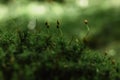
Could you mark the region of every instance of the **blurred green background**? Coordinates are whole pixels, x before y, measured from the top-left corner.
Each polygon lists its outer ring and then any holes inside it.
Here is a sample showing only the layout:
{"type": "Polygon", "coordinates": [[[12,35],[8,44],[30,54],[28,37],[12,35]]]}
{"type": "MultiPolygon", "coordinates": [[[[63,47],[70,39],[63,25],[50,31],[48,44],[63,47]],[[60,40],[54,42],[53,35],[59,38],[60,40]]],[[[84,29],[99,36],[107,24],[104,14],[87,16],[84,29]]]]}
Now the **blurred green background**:
{"type": "Polygon", "coordinates": [[[0,28],[2,28],[6,27],[6,29],[10,30],[10,27],[27,27],[31,29],[32,29],[37,26],[38,27],[44,26],[44,22],[47,21],[48,21],[52,28],[56,26],[56,20],[59,20],[61,24],[62,30],[63,28],[64,33],[68,34],[69,37],[71,37],[71,34],[76,35],[81,38],[83,38],[86,33],[87,29],[86,31],[85,25],[83,21],[86,19],[88,19],[90,28],[90,31],[88,40],[88,44],[90,48],[101,51],[107,51],[109,54],[117,57],[117,60],[120,56],[120,8],[119,10],[120,4],[120,0],[75,0],[0,0],[0,28]]]}

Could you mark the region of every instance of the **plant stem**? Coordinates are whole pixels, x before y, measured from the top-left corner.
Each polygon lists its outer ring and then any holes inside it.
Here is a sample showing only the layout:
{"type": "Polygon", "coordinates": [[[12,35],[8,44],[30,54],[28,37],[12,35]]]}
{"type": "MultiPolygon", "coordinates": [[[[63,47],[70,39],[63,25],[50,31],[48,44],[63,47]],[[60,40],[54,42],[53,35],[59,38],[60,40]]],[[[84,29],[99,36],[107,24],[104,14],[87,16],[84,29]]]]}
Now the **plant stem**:
{"type": "Polygon", "coordinates": [[[85,39],[87,37],[90,31],[90,29],[88,25],[86,25],[87,31],[87,32],[85,36],[85,39]]]}

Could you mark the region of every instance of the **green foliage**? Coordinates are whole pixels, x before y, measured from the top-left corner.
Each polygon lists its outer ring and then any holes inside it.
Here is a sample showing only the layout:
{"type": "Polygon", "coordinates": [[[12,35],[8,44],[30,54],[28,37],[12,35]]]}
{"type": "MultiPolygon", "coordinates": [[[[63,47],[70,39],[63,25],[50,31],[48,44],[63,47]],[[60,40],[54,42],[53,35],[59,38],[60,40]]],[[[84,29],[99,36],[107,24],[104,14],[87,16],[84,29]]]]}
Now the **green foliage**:
{"type": "Polygon", "coordinates": [[[77,37],[66,39],[66,36],[62,35],[63,33],[60,27],[58,27],[56,28],[58,32],[48,33],[49,28],[44,28],[48,30],[44,30],[36,29],[31,30],[27,29],[21,29],[9,31],[4,29],[0,31],[0,79],[5,80],[63,80],[111,80],[119,80],[120,78],[120,67],[118,63],[108,56],[102,53],[95,51],[89,49],[89,48],[82,39],[80,39],[77,37]]]}

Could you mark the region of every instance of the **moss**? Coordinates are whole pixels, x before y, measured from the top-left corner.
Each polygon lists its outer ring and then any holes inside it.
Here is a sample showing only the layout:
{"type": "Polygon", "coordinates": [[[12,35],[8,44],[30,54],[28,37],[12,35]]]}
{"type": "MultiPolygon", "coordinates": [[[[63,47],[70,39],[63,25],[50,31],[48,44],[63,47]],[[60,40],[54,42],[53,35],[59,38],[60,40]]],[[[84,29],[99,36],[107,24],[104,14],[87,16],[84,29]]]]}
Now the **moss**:
{"type": "MultiPolygon", "coordinates": [[[[4,78],[4,80],[62,80],[60,79],[67,80],[115,80],[119,80],[120,78],[120,64],[114,61],[114,65],[113,63],[113,59],[102,53],[89,49],[89,47],[85,44],[83,39],[76,38],[71,40],[72,39],[66,39],[65,34],[64,36],[62,35],[58,36],[49,34],[45,31],[41,31],[24,29],[22,29],[15,31],[13,29],[13,32],[9,31],[5,31],[0,33],[0,79],[4,78]]],[[[52,32],[55,34],[57,34],[56,33],[52,32]]],[[[57,33],[59,34],[61,34],[62,33],[57,33]]]]}

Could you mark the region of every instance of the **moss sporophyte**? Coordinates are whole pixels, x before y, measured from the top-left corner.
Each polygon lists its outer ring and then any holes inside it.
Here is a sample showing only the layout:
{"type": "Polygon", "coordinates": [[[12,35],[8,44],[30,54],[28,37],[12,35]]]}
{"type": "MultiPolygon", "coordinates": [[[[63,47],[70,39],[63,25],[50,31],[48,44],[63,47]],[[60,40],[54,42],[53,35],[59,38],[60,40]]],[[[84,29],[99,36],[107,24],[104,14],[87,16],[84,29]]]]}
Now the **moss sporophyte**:
{"type": "Polygon", "coordinates": [[[90,30],[88,23],[88,20],[86,18],[84,21],[85,26],[86,24],[87,32],[83,38],[83,41],[85,44],[89,41],[87,40],[90,30]]]}
{"type": "Polygon", "coordinates": [[[88,20],[86,20],[88,19],[84,20],[85,25],[86,23],[87,32],[85,37],[87,37],[89,33],[90,29],[88,24],[88,20]]]}
{"type": "Polygon", "coordinates": [[[88,20],[86,18],[84,21],[85,24],[88,24],[88,20]]]}
{"type": "Polygon", "coordinates": [[[57,25],[56,26],[59,32],[61,37],[63,36],[63,33],[60,27],[60,23],[57,19],[57,25]]]}
{"type": "Polygon", "coordinates": [[[45,25],[47,29],[47,33],[49,34],[49,30],[50,26],[48,22],[46,20],[45,25]]]}
{"type": "Polygon", "coordinates": [[[60,23],[57,19],[56,23],[57,25],[56,24],[57,28],[60,28],[60,23]]]}
{"type": "Polygon", "coordinates": [[[48,22],[46,20],[45,24],[47,28],[50,28],[50,26],[48,22]]]}

